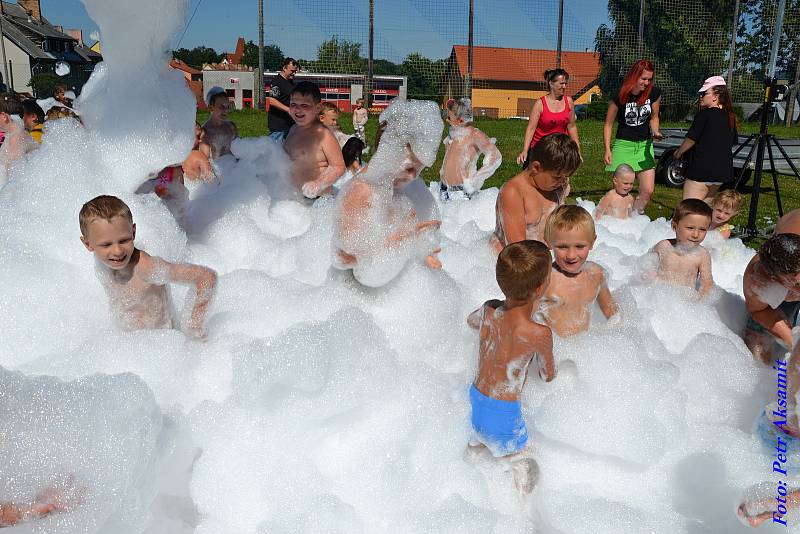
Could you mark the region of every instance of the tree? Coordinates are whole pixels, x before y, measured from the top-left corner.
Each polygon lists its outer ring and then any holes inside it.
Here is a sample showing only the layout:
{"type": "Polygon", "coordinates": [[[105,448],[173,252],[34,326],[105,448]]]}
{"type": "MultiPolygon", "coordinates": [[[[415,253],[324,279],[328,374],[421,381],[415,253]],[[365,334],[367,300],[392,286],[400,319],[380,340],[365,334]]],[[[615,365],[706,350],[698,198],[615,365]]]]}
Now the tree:
{"type": "MultiPolygon", "coordinates": [[[[751,73],[756,79],[761,80],[766,74],[766,69],[771,52],[775,21],[777,13],[777,1],[751,0],[740,4],[744,15],[740,21],[738,35],[742,36],[737,43],[737,64],[741,69],[751,73]]],[[[793,82],[797,65],[797,59],[800,52],[800,0],[787,0],[782,30],[782,35],[776,65],[776,72],[788,74],[788,79],[793,82]]]]}
{"type": "Polygon", "coordinates": [[[361,44],[344,39],[340,39],[335,35],[330,39],[322,42],[317,49],[317,59],[307,66],[317,72],[344,73],[357,73],[366,72],[367,68],[367,60],[361,57],[361,44]]]}
{"type": "Polygon", "coordinates": [[[407,76],[408,80],[408,84],[407,89],[409,98],[438,100],[441,95],[441,83],[446,67],[446,59],[432,60],[417,53],[408,54],[399,67],[399,74],[407,76]]]}
{"type": "Polygon", "coordinates": [[[56,85],[63,83],[62,79],[56,74],[49,72],[44,72],[33,75],[27,84],[27,86],[31,87],[35,96],[40,99],[46,98],[53,95],[53,91],[56,85]]]}
{"type": "Polygon", "coordinates": [[[223,56],[211,48],[203,46],[199,46],[190,50],[185,48],[181,48],[173,52],[173,57],[193,67],[200,69],[202,68],[203,64],[216,63],[220,62],[223,56]]]}
{"type": "MultiPolygon", "coordinates": [[[[264,67],[265,71],[275,71],[280,70],[285,56],[280,48],[276,45],[265,45],[264,50],[264,67]]],[[[245,51],[241,61],[245,65],[254,68],[258,68],[258,45],[251,40],[245,44],[245,51]]]]}

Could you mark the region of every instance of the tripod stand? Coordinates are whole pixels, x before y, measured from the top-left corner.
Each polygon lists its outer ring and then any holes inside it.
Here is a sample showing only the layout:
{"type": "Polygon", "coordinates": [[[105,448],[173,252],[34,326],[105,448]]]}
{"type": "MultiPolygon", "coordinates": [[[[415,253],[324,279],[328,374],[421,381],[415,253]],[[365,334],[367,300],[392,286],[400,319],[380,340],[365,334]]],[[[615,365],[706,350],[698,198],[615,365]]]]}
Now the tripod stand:
{"type": "Polygon", "coordinates": [[[765,88],[759,133],[750,135],[733,153],[734,159],[751,141],[756,140],[750,149],[735,185],[738,190],[755,153],[755,162],[752,191],[747,226],[740,236],[744,238],[760,236],[766,236],[766,232],[761,232],[756,228],[757,211],[763,171],[765,147],[768,154],[779,216],[783,216],[783,210],[781,201],[775,161],[772,146],[776,146],[796,177],[800,180],[800,174],[784,148],[776,137],[768,132],[768,123],[773,110],[772,104],[783,96],[781,89],[786,86],[777,86],[775,78],[766,78],[765,83],[765,88]]]}

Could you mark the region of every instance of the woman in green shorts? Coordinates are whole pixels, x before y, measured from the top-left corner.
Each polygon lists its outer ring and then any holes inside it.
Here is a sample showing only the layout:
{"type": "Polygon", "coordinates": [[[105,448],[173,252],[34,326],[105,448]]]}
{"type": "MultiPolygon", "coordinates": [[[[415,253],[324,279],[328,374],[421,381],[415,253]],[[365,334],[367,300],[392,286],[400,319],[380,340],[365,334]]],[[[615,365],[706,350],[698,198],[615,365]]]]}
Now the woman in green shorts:
{"type": "Polygon", "coordinates": [[[605,152],[604,159],[607,171],[614,172],[619,165],[624,163],[630,165],[635,172],[639,183],[638,192],[634,207],[638,213],[643,213],[653,193],[655,185],[655,163],[652,140],[664,138],[659,129],[659,110],[661,99],[661,91],[652,84],[654,73],[653,63],[646,60],[638,60],[626,75],[618,94],[609,104],[603,132],[605,152]],[[618,125],[615,139],[612,147],[611,138],[613,124],[616,120],[618,125]]]}

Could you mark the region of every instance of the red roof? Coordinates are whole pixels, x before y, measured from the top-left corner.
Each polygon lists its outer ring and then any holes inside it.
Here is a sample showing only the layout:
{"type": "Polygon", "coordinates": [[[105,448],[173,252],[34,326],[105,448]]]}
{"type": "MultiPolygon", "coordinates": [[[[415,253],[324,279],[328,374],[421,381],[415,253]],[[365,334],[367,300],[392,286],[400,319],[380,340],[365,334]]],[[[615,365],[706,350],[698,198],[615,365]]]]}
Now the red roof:
{"type": "MultiPolygon", "coordinates": [[[[543,77],[544,70],[555,68],[556,51],[513,48],[502,48],[473,46],[473,80],[544,82],[543,77]]],[[[581,89],[598,78],[600,69],[599,57],[594,53],[588,52],[562,51],[560,66],[570,74],[570,85],[581,89]]],[[[453,49],[461,76],[466,76],[468,65],[468,46],[455,45],[453,49]]]]}
{"type": "Polygon", "coordinates": [[[170,60],[170,67],[191,74],[201,74],[202,71],[189,66],[183,62],[174,58],[170,60]]]}
{"type": "Polygon", "coordinates": [[[245,51],[245,41],[243,37],[239,37],[237,44],[236,49],[234,53],[226,53],[225,55],[228,62],[234,64],[238,64],[240,63],[245,51]]]}

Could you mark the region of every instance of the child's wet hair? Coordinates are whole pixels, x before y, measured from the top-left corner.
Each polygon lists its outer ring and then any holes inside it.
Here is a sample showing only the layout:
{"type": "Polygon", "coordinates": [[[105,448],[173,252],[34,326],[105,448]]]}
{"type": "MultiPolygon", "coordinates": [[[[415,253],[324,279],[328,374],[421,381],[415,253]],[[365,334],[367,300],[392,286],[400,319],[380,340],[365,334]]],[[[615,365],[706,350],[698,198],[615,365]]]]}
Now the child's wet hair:
{"type": "Polygon", "coordinates": [[[548,248],[545,244],[534,240],[526,240],[510,244],[503,249],[498,257],[496,265],[496,279],[501,290],[507,299],[524,300],[531,298],[539,287],[543,285],[547,280],[551,270],[552,257],[548,248]]]}
{"type": "Polygon", "coordinates": [[[35,115],[37,122],[40,124],[44,123],[45,118],[45,114],[42,108],[38,104],[35,99],[27,99],[22,102],[23,115],[35,115]]]}
{"type": "Polygon", "coordinates": [[[760,263],[766,272],[772,277],[776,277],[782,275],[790,275],[800,273],[800,235],[790,233],[773,235],[762,244],[758,251],[760,263]]]}
{"type": "Polygon", "coordinates": [[[711,219],[713,215],[713,210],[705,201],[698,199],[691,198],[682,200],[676,207],[673,213],[672,221],[675,225],[682,219],[688,215],[700,215],[711,219]]]}
{"type": "Polygon", "coordinates": [[[342,148],[342,153],[344,161],[346,167],[350,167],[356,160],[362,165],[362,153],[366,145],[361,140],[356,137],[350,137],[342,148]]]}
{"type": "Polygon", "coordinates": [[[546,82],[550,83],[555,81],[559,76],[563,76],[565,78],[565,82],[569,80],[569,75],[567,71],[560,68],[548,70],[544,71],[544,78],[546,82]]]}
{"type": "Polygon", "coordinates": [[[208,107],[213,107],[218,99],[223,99],[229,103],[229,99],[227,93],[223,91],[220,92],[216,92],[209,95],[208,100],[208,107]]]}
{"type": "Polygon", "coordinates": [[[718,191],[711,201],[712,208],[718,206],[728,209],[734,213],[738,213],[742,203],[743,199],[742,195],[734,189],[725,189],[727,190],[718,191]]]}
{"type": "Polygon", "coordinates": [[[15,95],[8,93],[0,93],[0,113],[5,113],[9,115],[17,115],[22,116],[23,110],[22,104],[15,95]]]}
{"type": "Polygon", "coordinates": [[[618,178],[627,175],[635,175],[635,171],[629,164],[623,163],[618,166],[614,172],[613,176],[618,178]]]}
{"type": "Polygon", "coordinates": [[[52,106],[46,114],[46,120],[51,120],[65,118],[75,118],[80,120],[78,116],[73,112],[65,107],[57,106],[52,106]]]}
{"type": "Polygon", "coordinates": [[[471,100],[468,98],[463,98],[458,100],[452,99],[448,100],[446,104],[446,109],[451,112],[452,112],[455,117],[462,120],[466,123],[470,123],[474,120],[471,100]]]}
{"type": "Polygon", "coordinates": [[[562,205],[553,211],[547,218],[544,231],[544,236],[545,242],[552,246],[553,239],[555,231],[567,230],[571,230],[575,228],[580,228],[591,236],[592,241],[596,238],[596,233],[594,221],[591,214],[585,209],[576,205],[562,205]]]}
{"type": "Polygon", "coordinates": [[[321,92],[317,84],[310,81],[305,80],[296,84],[294,88],[291,93],[292,95],[296,94],[304,96],[310,96],[315,103],[320,103],[322,99],[321,92]]]}
{"type": "Polygon", "coordinates": [[[578,146],[567,134],[559,133],[553,133],[543,137],[534,145],[529,158],[531,164],[528,168],[529,172],[532,168],[533,162],[538,162],[543,170],[550,171],[562,172],[567,175],[571,175],[576,171],[580,164],[580,154],[578,146]]]}
{"type": "Polygon", "coordinates": [[[322,106],[320,112],[320,116],[322,116],[325,112],[329,111],[333,111],[337,113],[338,114],[339,113],[339,109],[336,105],[331,102],[322,102],[322,106]]]}
{"type": "Polygon", "coordinates": [[[101,195],[85,203],[82,207],[79,214],[79,223],[82,235],[86,236],[88,231],[89,224],[95,219],[101,219],[109,221],[116,217],[125,217],[132,225],[133,221],[131,211],[127,205],[120,199],[114,196],[105,195],[101,195]]]}

